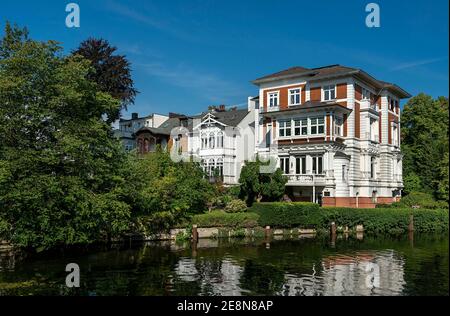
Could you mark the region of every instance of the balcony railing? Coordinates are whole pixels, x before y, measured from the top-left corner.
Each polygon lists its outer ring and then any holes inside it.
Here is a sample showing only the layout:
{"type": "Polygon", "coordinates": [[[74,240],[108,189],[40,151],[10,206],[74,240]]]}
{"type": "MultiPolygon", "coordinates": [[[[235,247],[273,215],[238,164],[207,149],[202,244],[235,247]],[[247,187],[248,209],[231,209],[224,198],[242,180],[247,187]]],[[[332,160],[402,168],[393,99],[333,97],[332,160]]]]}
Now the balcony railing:
{"type": "Polygon", "coordinates": [[[310,185],[325,185],[327,176],[324,174],[320,174],[322,175],[287,175],[289,184],[310,185]]]}
{"type": "Polygon", "coordinates": [[[363,110],[370,110],[377,111],[377,104],[370,103],[372,102],[368,100],[362,100],[360,104],[360,109],[363,110]]]}

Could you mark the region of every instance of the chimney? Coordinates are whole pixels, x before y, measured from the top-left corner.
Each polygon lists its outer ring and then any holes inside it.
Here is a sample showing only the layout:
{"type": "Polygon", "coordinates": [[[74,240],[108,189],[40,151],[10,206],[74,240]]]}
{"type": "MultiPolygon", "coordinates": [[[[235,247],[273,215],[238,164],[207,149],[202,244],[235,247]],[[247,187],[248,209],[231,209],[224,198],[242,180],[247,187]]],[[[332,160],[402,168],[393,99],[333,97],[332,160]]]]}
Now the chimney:
{"type": "Polygon", "coordinates": [[[137,113],[132,113],[132,120],[137,120],[139,118],[139,114],[137,113]]]}
{"type": "Polygon", "coordinates": [[[220,105],[218,111],[219,112],[225,112],[226,110],[225,105],[220,105]]]}

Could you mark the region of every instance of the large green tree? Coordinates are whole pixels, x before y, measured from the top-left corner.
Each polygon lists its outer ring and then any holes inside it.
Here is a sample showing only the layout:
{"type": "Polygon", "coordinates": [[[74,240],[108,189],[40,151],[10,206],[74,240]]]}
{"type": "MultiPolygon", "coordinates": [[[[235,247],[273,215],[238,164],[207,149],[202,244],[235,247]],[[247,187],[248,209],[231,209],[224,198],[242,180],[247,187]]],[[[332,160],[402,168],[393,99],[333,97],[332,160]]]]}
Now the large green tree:
{"type": "Polygon", "coordinates": [[[402,113],[402,150],[404,154],[404,163],[405,189],[406,193],[420,190],[434,195],[435,198],[448,200],[449,191],[448,190],[448,154],[449,150],[448,143],[449,127],[448,98],[442,97],[434,100],[432,97],[422,93],[411,99],[405,106],[402,113]]]}
{"type": "Polygon", "coordinates": [[[97,83],[101,91],[105,92],[109,94],[120,101],[121,107],[117,108],[107,113],[109,122],[113,122],[119,118],[121,109],[126,109],[129,105],[134,104],[135,98],[138,92],[135,88],[131,73],[131,67],[130,63],[125,56],[116,54],[117,48],[109,44],[109,42],[103,39],[99,39],[89,38],[81,43],[79,47],[72,54],[79,55],[90,61],[94,70],[88,74],[89,79],[97,83]]]}
{"type": "Polygon", "coordinates": [[[261,200],[268,201],[279,201],[283,196],[285,192],[285,186],[287,182],[287,179],[279,168],[273,173],[261,173],[261,166],[263,165],[258,158],[255,163],[248,161],[242,169],[239,181],[241,188],[240,198],[246,199],[247,205],[251,206],[256,200],[261,201],[261,200]]]}
{"type": "Polygon", "coordinates": [[[120,102],[100,89],[97,84],[89,79],[93,71],[88,61],[79,56],[63,57],[61,48],[54,41],[42,42],[29,39],[27,31],[7,24],[4,37],[0,42],[0,237],[20,246],[44,249],[60,245],[84,244],[115,236],[127,229],[131,209],[124,199],[124,184],[126,180],[122,173],[125,157],[117,140],[112,137],[111,126],[103,119],[105,114],[117,111],[120,107],[120,102]]]}

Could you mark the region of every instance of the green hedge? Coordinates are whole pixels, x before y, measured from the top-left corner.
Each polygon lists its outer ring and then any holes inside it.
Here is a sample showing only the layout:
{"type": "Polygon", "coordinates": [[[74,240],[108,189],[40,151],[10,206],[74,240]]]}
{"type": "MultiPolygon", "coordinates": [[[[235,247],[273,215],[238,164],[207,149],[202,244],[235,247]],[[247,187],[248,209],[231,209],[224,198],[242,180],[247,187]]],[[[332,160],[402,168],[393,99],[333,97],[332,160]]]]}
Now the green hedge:
{"type": "Polygon", "coordinates": [[[259,216],[254,213],[227,213],[220,211],[215,211],[210,213],[199,215],[194,216],[192,219],[192,224],[196,224],[199,227],[209,228],[210,227],[220,227],[243,228],[250,228],[258,226],[258,220],[259,216]]]}
{"type": "Polygon", "coordinates": [[[371,234],[384,234],[397,235],[406,233],[408,229],[410,214],[414,215],[414,219],[415,231],[421,233],[427,233],[448,231],[449,219],[449,214],[448,210],[404,209],[391,208],[365,209],[339,208],[319,208],[317,205],[309,203],[257,203],[249,210],[259,215],[259,220],[258,222],[260,226],[270,226],[276,228],[288,228],[292,227],[311,228],[315,228],[321,230],[328,230],[331,222],[335,222],[337,226],[343,227],[347,226],[352,230],[358,225],[363,225],[366,233],[371,234]]]}
{"type": "Polygon", "coordinates": [[[319,205],[311,203],[292,203],[277,202],[273,203],[256,203],[249,209],[260,216],[258,222],[261,227],[269,226],[276,228],[288,228],[301,226],[305,228],[312,228],[317,226],[320,222],[320,209],[319,205]]]}

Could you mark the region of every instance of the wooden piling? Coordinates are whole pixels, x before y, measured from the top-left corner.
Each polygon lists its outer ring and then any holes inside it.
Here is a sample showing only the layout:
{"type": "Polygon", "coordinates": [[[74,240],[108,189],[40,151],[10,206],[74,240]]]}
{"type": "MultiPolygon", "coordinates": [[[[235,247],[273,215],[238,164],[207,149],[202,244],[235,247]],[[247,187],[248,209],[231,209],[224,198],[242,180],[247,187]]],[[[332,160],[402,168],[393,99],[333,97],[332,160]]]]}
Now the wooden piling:
{"type": "Polygon", "coordinates": [[[192,230],[192,238],[194,243],[197,243],[198,241],[198,227],[197,225],[193,225],[192,230]]]}
{"type": "Polygon", "coordinates": [[[330,229],[332,237],[333,236],[335,236],[337,232],[336,224],[337,223],[333,222],[332,221],[330,229]]]}
{"type": "Polygon", "coordinates": [[[414,215],[410,215],[409,226],[409,232],[414,232],[414,215]]]}

